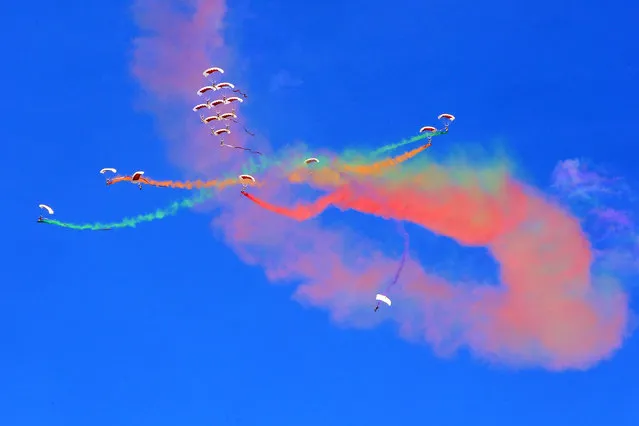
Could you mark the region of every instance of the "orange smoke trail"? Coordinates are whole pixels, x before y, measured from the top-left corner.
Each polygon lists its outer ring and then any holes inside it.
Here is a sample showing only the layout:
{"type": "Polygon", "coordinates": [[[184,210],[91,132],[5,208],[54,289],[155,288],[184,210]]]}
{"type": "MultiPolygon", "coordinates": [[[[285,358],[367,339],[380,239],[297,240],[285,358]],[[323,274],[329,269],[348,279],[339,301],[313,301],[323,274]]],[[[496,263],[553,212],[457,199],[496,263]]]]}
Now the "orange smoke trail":
{"type": "MultiPolygon", "coordinates": [[[[158,187],[182,189],[186,189],[190,190],[195,189],[199,189],[214,188],[223,189],[231,185],[238,184],[237,179],[215,180],[201,181],[203,180],[189,181],[179,181],[167,180],[159,181],[148,178],[141,178],[138,183],[158,187]]],[[[112,179],[112,184],[120,182],[130,182],[132,178],[129,175],[112,179]]]]}
{"type": "Polygon", "coordinates": [[[392,158],[387,158],[371,164],[365,165],[349,165],[347,164],[343,166],[343,170],[349,172],[364,176],[377,174],[387,169],[398,165],[408,160],[413,158],[430,147],[432,145],[430,142],[426,144],[400,155],[392,158]]]}
{"type": "Polygon", "coordinates": [[[309,175],[308,170],[304,168],[299,168],[290,173],[288,177],[289,182],[294,183],[308,182],[318,186],[336,186],[341,184],[345,181],[341,172],[345,172],[362,176],[369,176],[378,175],[387,170],[415,157],[429,148],[433,144],[427,143],[395,157],[386,158],[371,164],[353,165],[347,164],[339,165],[334,169],[325,167],[315,171],[309,175]]]}
{"type": "MultiPolygon", "coordinates": [[[[597,280],[590,275],[591,250],[578,222],[562,210],[520,183],[504,178],[499,190],[489,193],[477,187],[443,186],[433,190],[415,190],[403,187],[389,188],[379,182],[344,185],[313,203],[296,205],[289,208],[274,205],[248,194],[247,198],[266,210],[300,221],[315,217],[331,205],[344,210],[349,209],[378,216],[411,222],[456,240],[461,244],[487,247],[500,265],[501,288],[493,287],[464,288],[424,272],[415,266],[407,274],[402,297],[406,306],[417,307],[421,321],[397,314],[405,334],[419,333],[437,345],[467,345],[486,356],[503,358],[516,363],[540,363],[552,369],[586,367],[605,357],[620,346],[627,321],[627,297],[623,292],[609,289],[604,294],[597,285],[597,280]],[[437,320],[429,316],[439,311],[446,313],[437,320]]],[[[344,291],[344,287],[331,285],[311,285],[304,289],[305,298],[320,304],[333,300],[344,291]]]]}

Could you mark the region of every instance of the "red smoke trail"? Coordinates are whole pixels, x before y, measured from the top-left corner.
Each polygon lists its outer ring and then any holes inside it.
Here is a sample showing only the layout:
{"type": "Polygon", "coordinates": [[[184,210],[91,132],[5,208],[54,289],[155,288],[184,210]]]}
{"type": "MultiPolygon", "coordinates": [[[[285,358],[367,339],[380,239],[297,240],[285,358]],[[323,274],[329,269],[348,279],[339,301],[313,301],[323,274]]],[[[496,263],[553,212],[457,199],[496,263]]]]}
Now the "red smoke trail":
{"type": "MultiPolygon", "coordinates": [[[[246,196],[266,210],[301,221],[317,216],[329,206],[411,222],[452,238],[465,245],[486,246],[499,263],[501,270],[501,288],[488,287],[469,289],[449,283],[414,268],[411,281],[403,286],[404,298],[417,306],[421,319],[402,319],[404,329],[420,333],[429,341],[442,345],[466,345],[483,354],[517,363],[540,363],[550,368],[586,367],[606,356],[620,346],[627,318],[627,300],[623,292],[599,293],[590,271],[592,257],[589,244],[577,221],[556,206],[517,182],[505,180],[497,193],[478,193],[478,188],[445,187],[435,191],[423,191],[406,188],[389,189],[378,183],[360,183],[357,187],[346,185],[310,204],[300,204],[287,208],[273,205],[251,195],[246,196]],[[437,319],[427,317],[438,311],[447,315],[437,319]]],[[[312,302],[321,303],[334,299],[344,290],[338,287],[318,285],[306,290],[305,294],[312,302]]],[[[370,303],[370,293],[364,299],[370,303]]],[[[349,286],[346,281],[339,286],[349,286]]]]}

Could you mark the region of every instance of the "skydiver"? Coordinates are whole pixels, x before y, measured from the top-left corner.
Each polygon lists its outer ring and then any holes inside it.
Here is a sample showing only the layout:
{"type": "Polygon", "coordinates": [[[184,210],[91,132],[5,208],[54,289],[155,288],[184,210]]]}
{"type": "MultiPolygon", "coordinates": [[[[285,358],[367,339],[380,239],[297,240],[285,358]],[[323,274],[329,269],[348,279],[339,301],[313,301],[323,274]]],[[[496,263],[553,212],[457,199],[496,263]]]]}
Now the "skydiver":
{"type": "Polygon", "coordinates": [[[379,305],[377,305],[374,310],[374,312],[377,312],[379,308],[379,305]]]}
{"type": "Polygon", "coordinates": [[[44,221],[43,217],[41,214],[37,220],[38,223],[43,223],[44,221]]]}
{"type": "Polygon", "coordinates": [[[106,180],[106,185],[108,186],[112,184],[112,182],[113,184],[112,179],[108,178],[106,180]]]}

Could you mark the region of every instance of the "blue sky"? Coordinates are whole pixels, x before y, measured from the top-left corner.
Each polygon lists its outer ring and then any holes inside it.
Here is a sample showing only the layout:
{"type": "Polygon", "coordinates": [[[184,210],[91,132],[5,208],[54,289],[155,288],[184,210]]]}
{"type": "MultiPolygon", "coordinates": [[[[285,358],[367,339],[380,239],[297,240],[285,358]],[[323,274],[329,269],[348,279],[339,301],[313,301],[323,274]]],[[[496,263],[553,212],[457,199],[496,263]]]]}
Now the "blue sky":
{"type": "MultiPolygon", "coordinates": [[[[636,425],[639,382],[636,367],[639,344],[631,337],[613,358],[586,372],[513,371],[460,353],[448,358],[437,357],[428,346],[402,341],[393,326],[361,331],[334,326],[322,310],[304,307],[290,299],[293,287],[269,285],[259,268],[244,265],[210,230],[210,215],[186,211],[176,217],[117,232],[85,233],[35,225],[38,202],[51,204],[62,221],[112,220],[152,210],[183,196],[167,189],[140,192],[128,185],[106,188],[97,170],[110,165],[122,170],[154,169],[154,176],[180,177],[150,116],[136,108],[138,87],[130,72],[131,42],[137,33],[128,2],[67,2],[62,6],[38,0],[23,6],[8,4],[1,28],[5,65],[0,71],[4,80],[2,169],[5,263],[0,301],[0,384],[0,423],[9,426],[80,426],[355,425],[375,423],[393,425],[636,425]]],[[[229,6],[226,41],[238,54],[238,67],[255,100],[246,108],[252,124],[277,146],[297,139],[334,149],[359,144],[374,146],[409,135],[439,112],[450,111],[458,117],[450,142],[488,143],[502,141],[533,182],[544,187],[557,160],[587,156],[636,181],[634,139],[638,89],[636,5],[616,0],[599,7],[586,1],[577,8],[546,1],[523,6],[507,1],[427,3],[404,0],[392,2],[307,3],[282,0],[260,3],[243,0],[229,6]]]]}

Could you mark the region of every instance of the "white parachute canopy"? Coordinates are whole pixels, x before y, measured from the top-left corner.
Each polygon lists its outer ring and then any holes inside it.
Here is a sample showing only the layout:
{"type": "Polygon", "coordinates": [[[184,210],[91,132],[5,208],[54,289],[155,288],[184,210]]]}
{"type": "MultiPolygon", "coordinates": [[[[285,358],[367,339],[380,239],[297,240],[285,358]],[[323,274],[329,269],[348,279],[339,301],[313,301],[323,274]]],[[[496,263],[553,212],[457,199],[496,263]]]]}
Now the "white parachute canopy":
{"type": "Polygon", "coordinates": [[[103,174],[106,172],[117,173],[117,170],[114,168],[104,168],[100,170],[100,173],[103,174]]]}
{"type": "Polygon", "coordinates": [[[392,303],[390,299],[386,296],[382,294],[377,294],[376,296],[376,300],[379,301],[380,301],[388,305],[389,306],[391,306],[392,303]]]}
{"type": "Polygon", "coordinates": [[[44,204],[39,204],[39,206],[42,210],[43,209],[47,210],[49,214],[53,215],[54,214],[54,210],[49,206],[44,204]]]}

